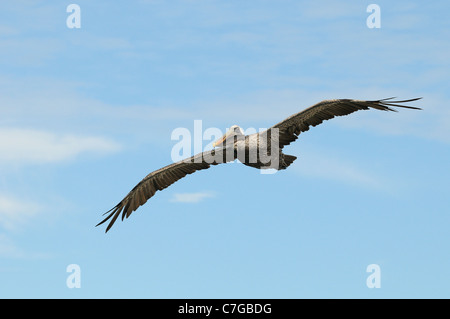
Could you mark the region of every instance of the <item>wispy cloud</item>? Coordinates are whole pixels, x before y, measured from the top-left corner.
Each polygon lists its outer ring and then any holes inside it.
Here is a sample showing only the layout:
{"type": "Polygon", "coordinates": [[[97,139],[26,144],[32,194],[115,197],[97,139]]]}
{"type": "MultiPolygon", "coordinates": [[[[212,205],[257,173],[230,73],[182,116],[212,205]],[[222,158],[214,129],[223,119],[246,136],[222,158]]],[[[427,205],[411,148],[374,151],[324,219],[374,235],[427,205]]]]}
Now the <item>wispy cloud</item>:
{"type": "Polygon", "coordinates": [[[106,138],[93,136],[79,136],[67,134],[58,134],[47,131],[29,129],[7,128],[0,128],[0,163],[44,163],[57,162],[71,159],[82,153],[88,152],[93,153],[101,153],[117,151],[121,148],[118,143],[106,138]]]}
{"type": "Polygon", "coordinates": [[[25,201],[25,200],[13,197],[0,194],[0,226],[8,230],[13,230],[25,223],[31,218],[32,218],[39,212],[41,208],[38,204],[25,201]]]}
{"type": "Polygon", "coordinates": [[[198,192],[196,193],[176,193],[171,200],[172,202],[187,203],[197,203],[207,198],[215,197],[213,196],[215,195],[209,192],[198,192]]]}
{"type": "MultiPolygon", "coordinates": [[[[15,127],[24,127],[53,132],[72,132],[78,136],[86,135],[117,136],[133,134],[135,139],[143,136],[147,139],[154,137],[157,141],[161,136],[145,134],[151,126],[153,132],[157,131],[163,127],[174,128],[174,121],[186,119],[195,119],[195,113],[190,109],[170,105],[130,103],[117,103],[113,104],[87,96],[81,92],[88,84],[83,84],[66,81],[59,81],[44,77],[29,77],[19,78],[0,75],[0,112],[2,116],[0,120],[0,126],[15,127]],[[124,122],[131,123],[134,125],[124,125],[124,122]]],[[[170,132],[167,137],[170,141],[170,132]]]]}
{"type": "Polygon", "coordinates": [[[3,36],[9,36],[16,35],[20,32],[17,29],[17,28],[5,25],[0,25],[0,35],[3,36]]]}
{"type": "Polygon", "coordinates": [[[0,256],[3,257],[7,257],[12,258],[10,257],[18,258],[22,257],[25,255],[23,251],[19,248],[16,245],[11,239],[11,238],[4,234],[0,234],[0,256]]]}
{"type": "Polygon", "coordinates": [[[385,180],[374,172],[370,171],[351,161],[334,156],[327,155],[315,150],[308,150],[303,157],[292,166],[293,170],[304,176],[338,181],[344,183],[372,189],[384,189],[386,185],[391,184],[385,180]]]}
{"type": "MultiPolygon", "coordinates": [[[[447,106],[449,101],[442,96],[434,95],[423,96],[423,100],[408,104],[423,108],[419,111],[415,110],[398,109],[398,113],[371,111],[366,111],[346,117],[345,120],[333,120],[339,127],[361,130],[368,130],[386,135],[409,136],[414,136],[422,138],[446,143],[450,143],[450,111],[447,106]]],[[[411,94],[405,94],[401,93],[402,98],[418,97],[411,94]]],[[[369,99],[375,95],[368,94],[369,99]]],[[[392,92],[387,91],[386,97],[392,92]]],[[[381,96],[381,92],[375,96],[381,96]]]]}
{"type": "Polygon", "coordinates": [[[5,234],[0,234],[0,257],[7,258],[31,259],[35,259],[50,258],[51,254],[44,252],[37,252],[27,251],[17,245],[11,237],[5,234]]]}

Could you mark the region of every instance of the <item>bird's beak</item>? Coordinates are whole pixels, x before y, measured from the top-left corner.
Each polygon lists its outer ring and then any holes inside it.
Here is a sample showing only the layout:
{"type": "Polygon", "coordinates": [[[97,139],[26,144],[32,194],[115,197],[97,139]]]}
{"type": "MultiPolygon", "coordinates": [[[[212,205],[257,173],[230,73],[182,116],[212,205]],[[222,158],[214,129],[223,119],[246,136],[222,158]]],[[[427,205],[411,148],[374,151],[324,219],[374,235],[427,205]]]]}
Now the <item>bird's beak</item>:
{"type": "Polygon", "coordinates": [[[223,135],[223,136],[213,143],[213,147],[219,146],[225,143],[226,140],[230,134],[228,131],[227,133],[223,135]]]}

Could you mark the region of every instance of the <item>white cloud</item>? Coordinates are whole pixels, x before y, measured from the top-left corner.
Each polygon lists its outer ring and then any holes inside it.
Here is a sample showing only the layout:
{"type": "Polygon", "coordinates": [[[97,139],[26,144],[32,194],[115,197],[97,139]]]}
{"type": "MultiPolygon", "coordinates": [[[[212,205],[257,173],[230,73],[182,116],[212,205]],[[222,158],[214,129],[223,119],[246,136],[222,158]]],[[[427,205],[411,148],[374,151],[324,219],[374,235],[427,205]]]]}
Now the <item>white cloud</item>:
{"type": "Polygon", "coordinates": [[[48,258],[49,254],[45,252],[28,251],[18,246],[10,235],[19,231],[19,233],[26,224],[32,222],[32,220],[38,218],[38,215],[44,211],[43,206],[39,204],[26,199],[4,194],[0,194],[0,228],[2,231],[0,234],[0,257],[9,258],[48,258]]]}
{"type": "Polygon", "coordinates": [[[0,128],[0,163],[46,163],[57,162],[72,159],[81,153],[87,152],[96,153],[112,152],[120,149],[120,145],[113,141],[102,137],[90,136],[77,136],[68,134],[64,135],[46,131],[29,129],[7,128],[0,128]]]}
{"type": "Polygon", "coordinates": [[[171,201],[173,202],[188,203],[197,203],[205,199],[206,198],[214,197],[215,196],[211,193],[205,192],[200,192],[196,193],[175,193],[171,201]]]}
{"type": "Polygon", "coordinates": [[[0,194],[0,225],[4,228],[9,230],[13,230],[27,221],[38,213],[41,209],[39,205],[34,203],[27,202],[23,200],[0,194]]]}
{"type": "MultiPolygon", "coordinates": [[[[0,120],[0,127],[32,127],[39,130],[61,132],[71,131],[78,136],[89,135],[96,135],[121,136],[132,134],[134,141],[141,139],[159,141],[162,135],[152,134],[166,128],[174,129],[174,121],[188,119],[195,119],[195,115],[191,109],[184,107],[177,107],[169,105],[160,106],[145,104],[110,104],[94,98],[88,97],[79,92],[80,87],[89,86],[89,84],[82,84],[56,80],[43,77],[29,77],[19,78],[0,75],[0,112],[2,116],[0,120]],[[147,134],[151,126],[151,134],[147,134]]],[[[170,141],[170,132],[167,137],[170,141]]]]}

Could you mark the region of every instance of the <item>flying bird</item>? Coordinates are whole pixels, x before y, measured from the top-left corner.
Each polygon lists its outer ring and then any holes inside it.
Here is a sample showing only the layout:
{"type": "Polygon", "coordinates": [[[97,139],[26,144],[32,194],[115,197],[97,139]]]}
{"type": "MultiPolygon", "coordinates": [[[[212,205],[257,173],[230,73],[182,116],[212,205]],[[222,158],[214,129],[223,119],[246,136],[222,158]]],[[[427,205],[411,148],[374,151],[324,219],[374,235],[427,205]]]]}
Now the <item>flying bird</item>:
{"type": "Polygon", "coordinates": [[[297,156],[283,154],[281,149],[297,139],[300,134],[309,130],[311,126],[316,126],[327,120],[331,119],[337,116],[344,116],[360,110],[376,109],[383,111],[396,111],[393,107],[421,110],[421,108],[403,105],[399,103],[413,102],[422,98],[417,98],[406,100],[393,100],[395,98],[368,101],[349,99],[324,100],[298,113],[294,114],[265,131],[245,136],[240,126],[234,125],[219,139],[213,145],[214,149],[199,153],[191,157],[171,164],[152,172],[145,177],[114,207],[105,213],[106,217],[97,226],[110,220],[105,232],[111,228],[117,219],[121,215],[122,220],[147,202],[156,192],[166,188],[187,175],[197,171],[209,168],[213,165],[230,162],[238,159],[242,164],[259,169],[265,169],[270,168],[278,170],[284,170],[295,161],[297,156]]]}

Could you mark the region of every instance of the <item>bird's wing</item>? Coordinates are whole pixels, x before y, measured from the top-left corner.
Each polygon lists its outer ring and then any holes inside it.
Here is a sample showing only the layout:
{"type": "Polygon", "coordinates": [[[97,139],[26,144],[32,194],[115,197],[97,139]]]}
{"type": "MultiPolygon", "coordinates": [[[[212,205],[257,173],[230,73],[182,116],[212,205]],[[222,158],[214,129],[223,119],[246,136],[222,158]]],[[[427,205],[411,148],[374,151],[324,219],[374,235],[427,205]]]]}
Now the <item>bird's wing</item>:
{"type": "Polygon", "coordinates": [[[316,126],[322,123],[323,121],[331,119],[337,116],[343,116],[361,110],[366,110],[371,108],[386,111],[397,111],[389,106],[413,109],[421,109],[416,107],[401,105],[398,103],[403,103],[415,101],[422,98],[417,98],[406,100],[391,100],[394,98],[385,98],[387,99],[369,101],[345,99],[324,100],[304,110],[289,117],[268,129],[269,133],[274,128],[279,129],[279,144],[280,148],[284,147],[297,139],[298,135],[302,132],[308,131],[311,126],[316,126]]]}
{"type": "Polygon", "coordinates": [[[107,227],[106,232],[110,229],[121,213],[122,215],[122,220],[129,217],[131,213],[141,206],[145,204],[158,190],[162,190],[189,174],[193,173],[197,171],[209,168],[211,165],[215,165],[232,161],[236,159],[236,155],[232,144],[225,147],[203,152],[184,160],[179,161],[152,172],[143,179],[114,207],[103,215],[108,214],[106,218],[101,221],[97,226],[101,225],[111,218],[112,218],[107,227]]]}

